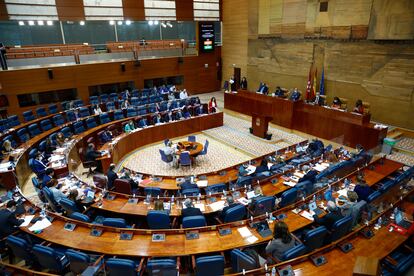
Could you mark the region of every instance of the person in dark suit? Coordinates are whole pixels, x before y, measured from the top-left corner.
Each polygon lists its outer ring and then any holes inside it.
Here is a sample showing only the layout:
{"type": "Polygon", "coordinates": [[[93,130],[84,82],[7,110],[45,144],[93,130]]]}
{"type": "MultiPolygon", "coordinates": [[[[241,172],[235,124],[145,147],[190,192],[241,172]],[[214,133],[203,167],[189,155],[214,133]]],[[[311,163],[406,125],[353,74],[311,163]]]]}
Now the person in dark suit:
{"type": "Polygon", "coordinates": [[[325,101],[323,97],[321,96],[319,92],[316,92],[316,96],[314,102],[312,102],[316,105],[323,106],[325,105],[325,101]]]}
{"type": "Polygon", "coordinates": [[[111,163],[107,172],[107,176],[108,180],[107,185],[108,190],[111,190],[113,187],[115,179],[117,179],[119,178],[117,174],[114,170],[115,170],[115,164],[111,163]]]}
{"type": "Polygon", "coordinates": [[[373,192],[372,188],[362,179],[361,181],[360,179],[354,189],[354,191],[358,196],[358,201],[364,200],[367,201],[368,196],[373,192]]]}
{"type": "Polygon", "coordinates": [[[290,96],[289,97],[290,100],[292,101],[296,101],[300,100],[301,94],[300,92],[296,87],[292,92],[290,96]]]}
{"type": "Polygon", "coordinates": [[[6,49],[3,43],[0,42],[0,63],[3,70],[8,70],[7,62],[6,57],[6,49]]]}
{"type": "Polygon", "coordinates": [[[11,200],[6,203],[6,209],[4,209],[0,210],[0,234],[1,238],[6,237],[6,236],[11,234],[18,229],[18,226],[22,224],[24,221],[23,219],[17,219],[15,215],[16,206],[16,202],[12,200],[11,200]]]}
{"type": "Polygon", "coordinates": [[[234,198],[231,196],[227,196],[226,200],[226,204],[227,206],[223,208],[220,215],[221,219],[224,219],[225,216],[227,211],[232,208],[240,204],[235,202],[234,203],[234,198]]]}
{"type": "Polygon", "coordinates": [[[34,161],[33,162],[33,168],[36,174],[43,174],[47,168],[47,164],[44,163],[42,159],[43,159],[43,157],[40,152],[36,156],[34,161]]]}
{"type": "Polygon", "coordinates": [[[274,93],[276,97],[283,98],[285,98],[286,97],[285,92],[280,88],[282,87],[278,86],[277,87],[274,93]]]}
{"type": "Polygon", "coordinates": [[[54,170],[51,168],[47,168],[45,171],[45,173],[42,179],[42,182],[41,186],[42,188],[46,186],[52,179],[56,179],[55,178],[54,170]]]}
{"type": "Polygon", "coordinates": [[[192,216],[203,215],[200,209],[195,207],[194,206],[191,200],[192,199],[187,198],[184,202],[185,209],[182,209],[182,216],[185,217],[192,216]]]}
{"type": "Polygon", "coordinates": [[[166,112],[163,118],[163,121],[166,122],[172,122],[174,119],[173,115],[171,111],[170,110],[167,114],[166,112]]]}
{"type": "Polygon", "coordinates": [[[100,157],[101,157],[101,152],[96,150],[94,144],[90,143],[87,148],[85,156],[86,161],[91,161],[96,163],[96,171],[102,172],[102,166],[101,162],[97,161],[96,159],[100,157]]]}
{"type": "Polygon", "coordinates": [[[329,230],[331,230],[336,221],[340,220],[343,217],[340,211],[337,207],[333,201],[328,201],[327,206],[327,208],[328,214],[320,218],[317,215],[313,215],[314,221],[316,223],[324,226],[329,230]]]}
{"type": "Polygon", "coordinates": [[[256,166],[255,174],[260,174],[258,173],[264,172],[269,170],[268,165],[267,159],[263,158],[260,165],[257,168],[256,166]]]}
{"type": "Polygon", "coordinates": [[[138,127],[141,128],[147,127],[147,122],[146,118],[142,117],[139,121],[138,123],[138,127]]]}
{"type": "Polygon", "coordinates": [[[268,93],[268,85],[267,87],[266,83],[260,83],[259,89],[256,91],[265,95],[269,94],[268,93]]]}
{"type": "Polygon", "coordinates": [[[106,143],[112,140],[112,133],[110,131],[106,130],[102,132],[99,138],[100,138],[100,140],[104,143],[106,143]]]}
{"type": "Polygon", "coordinates": [[[246,77],[243,77],[240,84],[240,88],[243,90],[247,90],[248,84],[246,77]]]}
{"type": "Polygon", "coordinates": [[[301,182],[309,180],[310,181],[313,183],[315,182],[315,179],[318,173],[316,170],[312,169],[311,169],[309,170],[308,170],[304,176],[300,179],[299,180],[298,182],[301,182]]]}

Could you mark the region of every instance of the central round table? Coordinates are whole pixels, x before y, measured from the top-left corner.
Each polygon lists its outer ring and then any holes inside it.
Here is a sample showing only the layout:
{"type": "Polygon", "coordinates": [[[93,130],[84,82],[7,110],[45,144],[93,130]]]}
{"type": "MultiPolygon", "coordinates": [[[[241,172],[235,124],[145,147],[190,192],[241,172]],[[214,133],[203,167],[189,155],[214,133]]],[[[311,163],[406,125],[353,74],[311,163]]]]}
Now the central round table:
{"type": "Polygon", "coordinates": [[[197,142],[183,141],[181,141],[177,143],[177,150],[178,148],[177,155],[180,155],[183,151],[188,151],[191,157],[195,157],[203,150],[203,146],[201,143],[197,142]]]}

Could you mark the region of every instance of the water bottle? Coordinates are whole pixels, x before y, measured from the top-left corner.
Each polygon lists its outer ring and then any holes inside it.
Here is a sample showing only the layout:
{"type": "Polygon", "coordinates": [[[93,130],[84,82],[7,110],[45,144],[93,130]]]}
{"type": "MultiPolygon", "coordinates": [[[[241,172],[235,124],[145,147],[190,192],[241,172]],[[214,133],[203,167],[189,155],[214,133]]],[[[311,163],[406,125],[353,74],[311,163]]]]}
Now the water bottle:
{"type": "Polygon", "coordinates": [[[197,203],[200,203],[201,199],[201,193],[199,193],[197,197],[197,203]]]}
{"type": "Polygon", "coordinates": [[[274,266],[271,271],[271,276],[276,276],[276,270],[274,266]]]}
{"type": "Polygon", "coordinates": [[[45,206],[43,205],[41,210],[40,215],[42,218],[46,217],[46,215],[45,206]]]}

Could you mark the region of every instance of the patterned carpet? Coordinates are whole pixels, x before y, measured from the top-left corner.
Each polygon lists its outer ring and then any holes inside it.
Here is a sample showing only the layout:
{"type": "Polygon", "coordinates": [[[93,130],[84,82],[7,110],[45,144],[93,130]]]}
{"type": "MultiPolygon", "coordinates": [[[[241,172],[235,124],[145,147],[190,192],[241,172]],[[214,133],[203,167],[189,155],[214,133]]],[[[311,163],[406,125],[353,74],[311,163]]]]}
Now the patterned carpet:
{"type": "Polygon", "coordinates": [[[404,150],[413,152],[414,153],[414,138],[404,137],[397,141],[395,147],[400,148],[404,150]]]}
{"type": "Polygon", "coordinates": [[[393,154],[387,155],[387,158],[410,166],[414,166],[414,156],[406,154],[399,152],[394,151],[394,152],[391,153],[393,154]]]}

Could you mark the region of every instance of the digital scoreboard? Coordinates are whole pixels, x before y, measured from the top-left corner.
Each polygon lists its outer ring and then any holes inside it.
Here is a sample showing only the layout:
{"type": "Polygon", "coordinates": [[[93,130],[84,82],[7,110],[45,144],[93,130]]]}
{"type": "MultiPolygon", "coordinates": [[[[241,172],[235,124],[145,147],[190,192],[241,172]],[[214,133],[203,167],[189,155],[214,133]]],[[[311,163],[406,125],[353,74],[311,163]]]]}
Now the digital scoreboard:
{"type": "Polygon", "coordinates": [[[215,38],[214,23],[212,22],[199,22],[199,50],[202,52],[210,52],[214,51],[215,38]]]}

